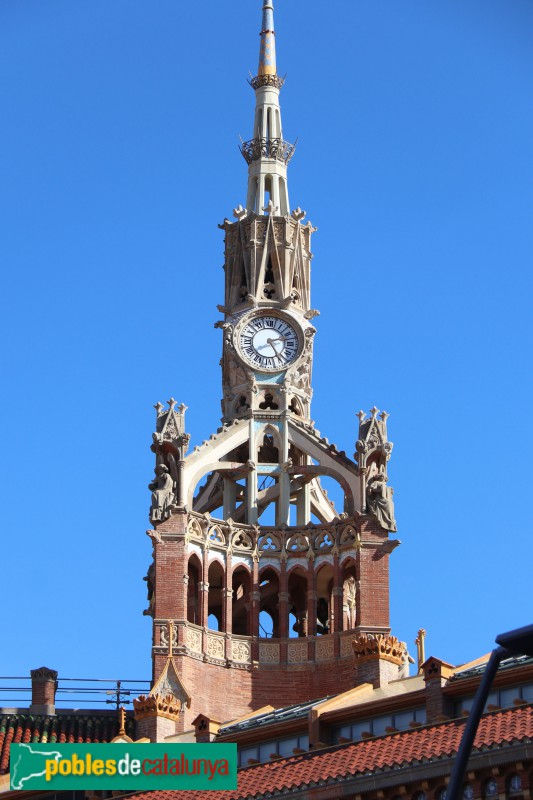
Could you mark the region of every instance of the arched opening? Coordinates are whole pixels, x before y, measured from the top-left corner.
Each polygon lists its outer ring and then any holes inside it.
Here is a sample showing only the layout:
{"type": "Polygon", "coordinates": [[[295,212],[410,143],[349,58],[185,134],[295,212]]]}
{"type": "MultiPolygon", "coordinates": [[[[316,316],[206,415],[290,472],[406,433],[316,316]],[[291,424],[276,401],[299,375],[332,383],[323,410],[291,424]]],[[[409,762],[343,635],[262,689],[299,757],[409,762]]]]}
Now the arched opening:
{"type": "Polygon", "coordinates": [[[258,138],[262,138],[263,136],[263,110],[260,108],[257,113],[256,136],[258,138]]]}
{"type": "Polygon", "coordinates": [[[243,302],[247,299],[249,291],[248,286],[246,272],[246,268],[244,256],[244,253],[241,253],[240,262],[240,274],[238,282],[238,301],[243,302]]]}
{"type": "Polygon", "coordinates": [[[234,570],[232,578],[233,599],[232,606],[232,633],[238,635],[251,635],[250,624],[250,591],[251,579],[250,574],[245,567],[239,566],[234,570]]]}
{"type": "Polygon", "coordinates": [[[271,139],[272,133],[272,127],[271,110],[272,109],[268,108],[267,113],[267,124],[266,135],[267,141],[271,139]]]}
{"type": "Polygon", "coordinates": [[[491,777],[486,780],[483,784],[481,794],[483,800],[495,800],[499,797],[498,784],[495,778],[491,777]]]}
{"type": "Polygon", "coordinates": [[[296,567],[290,572],[288,582],[289,608],[289,636],[294,637],[302,637],[307,636],[308,629],[307,608],[307,576],[302,567],[296,567]]]}
{"type": "Polygon", "coordinates": [[[506,798],[518,798],[522,797],[523,793],[522,784],[522,779],[518,773],[513,773],[507,777],[506,782],[506,798]]]}
{"type": "Polygon", "coordinates": [[[342,564],[343,613],[342,630],[350,630],[355,628],[357,623],[357,593],[356,570],[355,562],[352,558],[348,558],[342,564]]]}
{"type": "Polygon", "coordinates": [[[301,400],[297,396],[292,396],[288,408],[289,411],[297,416],[303,416],[303,408],[301,400]]]}
{"type": "Polygon", "coordinates": [[[281,138],[281,127],[280,114],[279,109],[276,109],[275,112],[276,127],[275,130],[275,136],[281,138]]]}
{"type": "Polygon", "coordinates": [[[334,618],[333,588],[334,578],[334,573],[333,568],[328,562],[319,568],[316,578],[317,598],[317,607],[316,611],[317,623],[317,633],[322,635],[327,634],[337,629],[334,618]]]}
{"type": "Polygon", "coordinates": [[[262,445],[258,448],[258,462],[265,464],[275,464],[279,463],[279,451],[275,444],[274,436],[271,434],[264,434],[262,445]]]}
{"type": "Polygon", "coordinates": [[[279,180],[280,209],[280,213],[283,217],[289,213],[288,202],[288,198],[286,182],[284,178],[280,177],[279,180]]]}
{"type": "Polygon", "coordinates": [[[261,571],[259,578],[260,591],[259,636],[279,638],[279,576],[273,568],[268,567],[261,571]]]}
{"type": "Polygon", "coordinates": [[[200,577],[202,573],[201,563],[196,555],[192,555],[189,560],[188,565],[187,605],[187,621],[194,624],[200,624],[200,577]]]}
{"type": "Polygon", "coordinates": [[[266,207],[271,199],[272,201],[272,178],[269,174],[265,177],[264,188],[264,194],[265,192],[264,200],[264,204],[266,207]]]}
{"type": "Polygon", "coordinates": [[[208,594],[208,627],[213,630],[223,631],[223,625],[224,621],[223,614],[223,604],[224,568],[218,561],[214,561],[209,565],[208,578],[209,587],[208,594]]]}

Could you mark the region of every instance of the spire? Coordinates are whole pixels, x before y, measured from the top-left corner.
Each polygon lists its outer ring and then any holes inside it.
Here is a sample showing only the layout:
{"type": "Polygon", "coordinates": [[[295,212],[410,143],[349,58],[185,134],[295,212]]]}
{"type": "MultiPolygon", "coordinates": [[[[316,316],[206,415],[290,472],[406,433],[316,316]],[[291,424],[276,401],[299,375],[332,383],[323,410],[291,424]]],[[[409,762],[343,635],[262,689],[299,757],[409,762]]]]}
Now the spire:
{"type": "Polygon", "coordinates": [[[272,0],[263,0],[258,73],[250,82],[256,93],[256,102],[253,138],[241,144],[241,151],[249,166],[247,209],[258,214],[265,212],[285,217],[289,212],[289,205],[287,181],[287,166],[293,154],[295,146],[283,140],[279,99],[279,93],[284,81],[277,74],[274,22],[274,9],[272,0]]]}
{"type": "Polygon", "coordinates": [[[258,75],[276,75],[276,52],[274,22],[274,8],[270,0],[264,0],[263,8],[262,29],[260,33],[261,41],[260,46],[258,75]]]}

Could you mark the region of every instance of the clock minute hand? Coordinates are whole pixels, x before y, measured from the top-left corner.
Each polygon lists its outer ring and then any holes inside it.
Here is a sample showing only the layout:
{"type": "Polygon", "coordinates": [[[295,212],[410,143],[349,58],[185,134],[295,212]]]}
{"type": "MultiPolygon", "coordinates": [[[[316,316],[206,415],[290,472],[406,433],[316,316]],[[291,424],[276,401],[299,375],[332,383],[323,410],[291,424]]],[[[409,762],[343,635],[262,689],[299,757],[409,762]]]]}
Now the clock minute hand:
{"type": "Polygon", "coordinates": [[[275,345],[274,344],[275,341],[279,341],[283,342],[284,341],[280,336],[276,339],[267,338],[267,343],[271,346],[274,351],[275,357],[279,358],[281,361],[281,356],[276,349],[275,345]]]}

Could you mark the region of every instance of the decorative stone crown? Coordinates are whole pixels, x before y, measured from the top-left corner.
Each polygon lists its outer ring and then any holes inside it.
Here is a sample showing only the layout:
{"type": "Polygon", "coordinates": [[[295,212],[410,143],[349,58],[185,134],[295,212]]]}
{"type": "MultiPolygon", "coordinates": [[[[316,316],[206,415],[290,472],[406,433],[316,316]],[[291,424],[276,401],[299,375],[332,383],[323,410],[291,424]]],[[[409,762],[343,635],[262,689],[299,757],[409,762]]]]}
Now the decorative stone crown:
{"type": "Polygon", "coordinates": [[[249,82],[254,90],[266,86],[274,87],[280,90],[285,81],[285,78],[281,78],[276,74],[264,74],[253,77],[249,82]]]}
{"type": "Polygon", "coordinates": [[[354,654],[357,659],[368,658],[379,658],[387,660],[399,665],[402,665],[407,657],[406,646],[404,642],[400,642],[396,637],[389,635],[375,634],[360,634],[353,640],[352,645],[354,654]]]}
{"type": "Polygon", "coordinates": [[[31,676],[32,682],[39,683],[45,683],[51,681],[57,682],[58,672],[43,666],[30,672],[31,676]]]}
{"type": "Polygon", "coordinates": [[[169,694],[164,697],[158,694],[151,694],[147,696],[142,695],[133,700],[135,715],[135,719],[139,720],[155,716],[159,717],[163,717],[176,722],[179,718],[182,707],[182,703],[173,696],[169,694]]]}

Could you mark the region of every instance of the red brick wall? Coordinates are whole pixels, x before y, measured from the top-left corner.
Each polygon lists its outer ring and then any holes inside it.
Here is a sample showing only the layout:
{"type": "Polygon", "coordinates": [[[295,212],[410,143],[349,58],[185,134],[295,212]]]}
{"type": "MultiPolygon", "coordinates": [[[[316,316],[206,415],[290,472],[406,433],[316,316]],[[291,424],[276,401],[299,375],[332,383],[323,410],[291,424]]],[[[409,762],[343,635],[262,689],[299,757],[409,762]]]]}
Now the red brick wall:
{"type": "Polygon", "coordinates": [[[185,656],[177,656],[176,663],[183,681],[192,697],[191,708],[187,710],[179,724],[181,730],[190,730],[195,717],[200,713],[219,722],[225,722],[267,705],[279,707],[320,698],[346,690],[354,686],[354,659],[350,658],[333,663],[300,666],[258,667],[251,671],[207,663],[185,656]]]}

